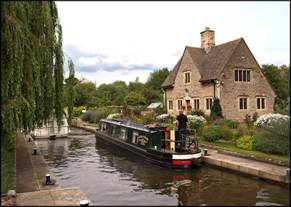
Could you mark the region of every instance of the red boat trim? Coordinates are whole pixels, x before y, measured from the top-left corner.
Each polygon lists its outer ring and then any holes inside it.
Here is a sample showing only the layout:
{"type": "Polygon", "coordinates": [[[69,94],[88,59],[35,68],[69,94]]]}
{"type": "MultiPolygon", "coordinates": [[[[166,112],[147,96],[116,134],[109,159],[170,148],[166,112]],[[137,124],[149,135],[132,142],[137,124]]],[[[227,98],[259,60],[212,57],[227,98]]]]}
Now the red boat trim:
{"type": "Polygon", "coordinates": [[[189,165],[193,162],[191,160],[172,160],[172,165],[189,165]]]}

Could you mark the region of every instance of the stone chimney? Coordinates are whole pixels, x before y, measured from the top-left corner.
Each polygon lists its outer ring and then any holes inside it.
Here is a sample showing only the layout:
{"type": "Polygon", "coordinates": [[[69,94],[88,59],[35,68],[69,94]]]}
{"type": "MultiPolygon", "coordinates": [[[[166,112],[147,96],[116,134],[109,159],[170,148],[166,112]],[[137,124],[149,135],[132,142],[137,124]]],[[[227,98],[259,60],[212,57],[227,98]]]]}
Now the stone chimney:
{"type": "Polygon", "coordinates": [[[205,30],[200,33],[201,35],[201,48],[203,48],[204,49],[206,53],[210,52],[211,48],[215,46],[215,34],[213,30],[209,30],[211,29],[208,27],[206,27],[205,30]]]}

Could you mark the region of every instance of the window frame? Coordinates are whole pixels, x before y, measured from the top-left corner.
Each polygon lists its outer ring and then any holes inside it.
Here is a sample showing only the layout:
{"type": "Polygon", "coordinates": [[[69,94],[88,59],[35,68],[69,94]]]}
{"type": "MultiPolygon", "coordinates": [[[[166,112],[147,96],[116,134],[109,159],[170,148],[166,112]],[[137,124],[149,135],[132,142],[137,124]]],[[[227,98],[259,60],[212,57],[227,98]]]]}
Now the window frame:
{"type": "Polygon", "coordinates": [[[234,79],[234,82],[237,82],[250,83],[252,79],[251,76],[251,71],[253,70],[249,69],[245,69],[235,68],[234,71],[233,75],[234,79]]]}
{"type": "Polygon", "coordinates": [[[256,110],[262,110],[260,111],[266,110],[267,106],[266,108],[266,97],[261,96],[257,96],[259,97],[256,97],[256,110]]]}
{"type": "Polygon", "coordinates": [[[182,110],[183,108],[183,99],[177,99],[177,110],[182,110]],[[181,108],[179,108],[180,104],[179,106],[179,101],[181,101],[181,108]]]}
{"type": "Polygon", "coordinates": [[[206,111],[210,111],[213,104],[213,97],[206,97],[205,100],[205,109],[206,111]],[[208,103],[208,100],[212,100],[210,102],[210,106],[208,103]],[[209,105],[209,107],[207,106],[209,105]]]}
{"type": "Polygon", "coordinates": [[[191,83],[191,71],[185,71],[184,74],[184,84],[188,84],[191,83]]]}
{"type": "Polygon", "coordinates": [[[193,101],[193,109],[194,111],[199,110],[200,110],[200,98],[194,98],[193,101]],[[194,106],[196,106],[196,102],[194,101],[198,101],[198,109],[194,106]]]}
{"type": "Polygon", "coordinates": [[[249,100],[248,99],[250,98],[243,96],[239,97],[238,98],[238,109],[242,111],[248,110],[248,107],[249,103],[248,105],[249,100]],[[242,99],[242,103],[241,101],[242,99]],[[242,109],[241,107],[242,105],[242,109]]]}
{"type": "Polygon", "coordinates": [[[168,110],[173,110],[174,109],[174,105],[173,100],[168,100],[168,110]],[[171,104],[170,105],[170,103],[171,103],[171,104]],[[171,107],[170,108],[170,106],[171,106],[171,107]]]}

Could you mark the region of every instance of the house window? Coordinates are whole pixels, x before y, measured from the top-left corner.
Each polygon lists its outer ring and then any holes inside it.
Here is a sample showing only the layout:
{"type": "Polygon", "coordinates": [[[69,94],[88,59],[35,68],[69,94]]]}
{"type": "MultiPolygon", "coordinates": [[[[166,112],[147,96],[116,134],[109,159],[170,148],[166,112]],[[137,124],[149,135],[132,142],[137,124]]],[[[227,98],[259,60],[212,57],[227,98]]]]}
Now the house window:
{"type": "Polygon", "coordinates": [[[211,99],[213,98],[206,98],[206,110],[211,110],[213,100],[211,99]]]}
{"type": "Polygon", "coordinates": [[[191,79],[191,72],[189,71],[184,73],[184,77],[185,83],[190,83],[191,79]]]}
{"type": "Polygon", "coordinates": [[[171,100],[169,100],[168,105],[169,110],[173,110],[173,101],[171,100]]]}
{"type": "Polygon", "coordinates": [[[250,72],[252,71],[248,70],[242,69],[238,69],[234,71],[234,77],[235,81],[244,82],[250,82],[250,72]]]}
{"type": "Polygon", "coordinates": [[[199,99],[197,98],[198,99],[194,99],[194,109],[195,111],[200,109],[200,104],[199,106],[200,102],[199,104],[199,99]]]}
{"type": "Polygon", "coordinates": [[[246,110],[247,108],[247,98],[239,98],[239,109],[242,110],[246,110]]]}
{"type": "Polygon", "coordinates": [[[257,98],[257,109],[265,109],[265,98],[257,98]]]}
{"type": "Polygon", "coordinates": [[[182,100],[178,100],[178,110],[181,110],[182,108],[182,100]]]}

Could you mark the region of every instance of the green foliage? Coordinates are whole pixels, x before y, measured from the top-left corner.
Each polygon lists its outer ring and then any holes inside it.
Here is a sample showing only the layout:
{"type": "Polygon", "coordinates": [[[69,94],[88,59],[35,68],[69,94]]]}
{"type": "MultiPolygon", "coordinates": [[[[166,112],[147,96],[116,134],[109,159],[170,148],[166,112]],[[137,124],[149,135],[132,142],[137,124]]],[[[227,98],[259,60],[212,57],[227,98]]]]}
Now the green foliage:
{"type": "Polygon", "coordinates": [[[74,117],[78,117],[82,114],[82,110],[86,107],[84,106],[80,106],[78,107],[74,107],[73,110],[73,115],[74,117]]]}
{"type": "Polygon", "coordinates": [[[189,126],[190,124],[190,129],[194,130],[194,128],[199,135],[202,131],[203,127],[203,124],[204,126],[203,122],[197,121],[195,122],[188,122],[190,123],[189,126]]]}
{"type": "Polygon", "coordinates": [[[76,83],[74,73],[75,75],[75,70],[73,61],[70,59],[68,60],[69,70],[69,76],[66,81],[67,83],[67,87],[66,88],[67,90],[66,99],[67,97],[66,104],[68,107],[68,123],[70,127],[71,125],[71,124],[73,113],[74,103],[76,95],[75,89],[75,85],[76,83]]]}
{"type": "Polygon", "coordinates": [[[229,141],[234,139],[234,133],[233,129],[225,125],[221,127],[221,131],[222,139],[225,140],[229,141]]]}
{"type": "Polygon", "coordinates": [[[243,136],[236,140],[236,146],[239,148],[246,150],[251,150],[253,149],[253,145],[254,139],[252,136],[244,135],[246,136],[243,136]]]}
{"type": "Polygon", "coordinates": [[[97,110],[95,111],[88,111],[81,115],[80,117],[82,121],[93,123],[98,123],[100,119],[107,117],[107,115],[103,112],[97,110]]]}
{"type": "Polygon", "coordinates": [[[252,117],[252,122],[254,123],[258,118],[259,117],[257,112],[255,112],[252,117]]]}
{"type": "Polygon", "coordinates": [[[162,68],[162,69],[151,72],[148,79],[145,85],[151,89],[158,91],[161,91],[161,86],[164,81],[168,75],[169,74],[169,70],[166,68],[162,68]]]}
{"type": "Polygon", "coordinates": [[[289,126],[290,122],[284,122],[272,123],[266,127],[258,128],[257,129],[254,136],[255,136],[254,147],[256,149],[263,152],[276,154],[283,155],[288,155],[290,152],[290,130],[289,126]]]}
{"type": "Polygon", "coordinates": [[[235,121],[226,119],[218,119],[213,122],[214,123],[215,123],[222,126],[226,126],[230,128],[237,128],[239,123],[235,121]]]}
{"type": "Polygon", "coordinates": [[[134,105],[132,106],[139,105],[145,105],[145,98],[140,94],[136,92],[131,92],[125,96],[124,100],[125,104],[130,105],[134,105]]]}
{"type": "Polygon", "coordinates": [[[205,113],[201,110],[194,110],[196,111],[191,111],[191,115],[194,115],[201,116],[205,117],[205,113]]]}
{"type": "MultiPolygon", "coordinates": [[[[32,2],[20,1],[1,1],[1,123],[2,127],[1,134],[1,141],[7,148],[11,148],[13,153],[15,142],[15,134],[17,130],[28,132],[45,122],[52,117],[56,117],[59,126],[63,116],[63,63],[62,40],[62,30],[59,22],[56,5],[54,1],[36,1],[32,2]]],[[[5,173],[5,179],[10,180],[10,176],[5,173]]],[[[8,161],[4,160],[4,165],[8,167],[8,161]]],[[[16,187],[9,184],[5,187],[16,187]]]]}
{"type": "Polygon", "coordinates": [[[290,66],[282,65],[280,67],[272,64],[265,64],[263,65],[262,66],[262,71],[270,84],[271,84],[272,87],[277,96],[275,99],[275,107],[274,105],[275,112],[277,112],[286,114],[290,114],[290,107],[287,106],[290,104],[290,66]]]}
{"type": "Polygon", "coordinates": [[[218,125],[212,124],[214,125],[210,125],[209,127],[204,129],[202,135],[202,136],[205,140],[210,142],[214,142],[222,138],[221,129],[222,128],[218,125]]]}
{"type": "Polygon", "coordinates": [[[84,80],[78,80],[75,86],[76,97],[75,99],[74,106],[84,106],[89,107],[89,103],[96,95],[96,86],[93,82],[87,81],[83,79],[84,80]]]}
{"type": "Polygon", "coordinates": [[[211,112],[210,116],[214,119],[221,118],[222,116],[222,111],[219,99],[217,98],[215,98],[213,102],[213,104],[211,108],[211,112]]]}
{"type": "Polygon", "coordinates": [[[253,125],[253,122],[251,117],[248,113],[247,115],[246,113],[244,121],[247,125],[248,127],[249,125],[249,127],[253,125]]]}

